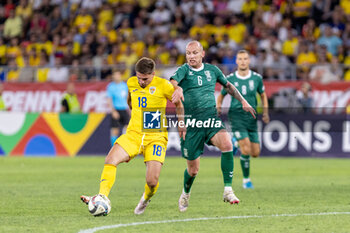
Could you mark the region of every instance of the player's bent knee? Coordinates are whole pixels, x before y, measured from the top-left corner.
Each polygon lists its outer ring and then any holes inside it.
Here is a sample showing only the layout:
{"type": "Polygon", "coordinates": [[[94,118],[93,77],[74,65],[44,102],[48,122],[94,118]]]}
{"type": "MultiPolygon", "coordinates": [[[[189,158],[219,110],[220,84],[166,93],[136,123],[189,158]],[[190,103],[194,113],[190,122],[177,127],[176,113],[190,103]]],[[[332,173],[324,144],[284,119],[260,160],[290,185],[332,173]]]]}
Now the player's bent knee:
{"type": "Polygon", "coordinates": [[[158,178],[157,177],[153,177],[151,178],[146,180],[147,185],[151,188],[153,188],[157,186],[158,182],[158,178]]]}
{"type": "Polygon", "coordinates": [[[191,177],[192,175],[192,177],[197,175],[199,171],[199,168],[195,167],[191,167],[193,168],[188,168],[188,172],[191,177]]]}
{"type": "Polygon", "coordinates": [[[259,152],[253,152],[251,155],[251,156],[257,158],[255,157],[259,157],[260,153],[260,150],[259,152]]]}
{"type": "Polygon", "coordinates": [[[225,141],[227,142],[223,142],[223,143],[220,149],[222,150],[220,151],[229,152],[227,151],[232,151],[233,149],[233,147],[231,141],[225,141]]]}

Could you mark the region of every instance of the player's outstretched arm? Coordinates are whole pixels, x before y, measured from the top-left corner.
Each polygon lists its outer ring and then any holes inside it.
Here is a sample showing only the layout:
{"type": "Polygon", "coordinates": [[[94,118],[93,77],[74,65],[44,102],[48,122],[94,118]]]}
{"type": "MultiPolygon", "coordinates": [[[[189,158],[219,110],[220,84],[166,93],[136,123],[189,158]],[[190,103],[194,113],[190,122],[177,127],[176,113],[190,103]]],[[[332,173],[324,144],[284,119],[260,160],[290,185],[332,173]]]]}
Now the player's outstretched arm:
{"type": "Polygon", "coordinates": [[[255,119],[256,117],[256,112],[253,107],[249,104],[239,92],[230,82],[227,82],[225,89],[227,92],[228,93],[239,101],[240,101],[244,110],[244,111],[249,112],[255,119]]]}
{"type": "Polygon", "coordinates": [[[181,102],[180,100],[184,101],[183,90],[179,85],[178,87],[178,82],[173,79],[170,80],[170,81],[172,85],[173,85],[175,90],[172,96],[172,103],[177,104],[175,103],[181,102]]]}

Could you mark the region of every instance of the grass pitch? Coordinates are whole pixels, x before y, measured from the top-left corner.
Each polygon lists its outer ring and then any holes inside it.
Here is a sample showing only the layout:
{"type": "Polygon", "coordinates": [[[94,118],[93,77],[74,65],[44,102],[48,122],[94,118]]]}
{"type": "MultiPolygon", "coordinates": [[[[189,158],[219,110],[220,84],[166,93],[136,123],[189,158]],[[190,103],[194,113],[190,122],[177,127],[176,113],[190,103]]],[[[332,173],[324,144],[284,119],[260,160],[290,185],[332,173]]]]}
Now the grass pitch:
{"type": "Polygon", "coordinates": [[[318,215],[325,212],[350,212],[350,159],[282,158],[266,158],[252,159],[252,178],[255,190],[243,190],[241,184],[242,178],[239,160],[235,157],[234,189],[241,203],[235,206],[222,202],[223,184],[220,166],[220,158],[203,156],[201,160],[201,168],[193,186],[189,207],[186,213],[179,213],[177,203],[182,187],[185,160],[179,157],[167,157],[160,178],[160,187],[142,216],[134,216],[133,211],[143,192],[145,180],[145,167],[140,157],[127,164],[123,164],[118,167],[116,182],[109,197],[112,203],[112,212],[107,217],[94,217],[89,214],[86,205],[82,204],[79,198],[80,194],[93,195],[98,193],[100,175],[103,167],[104,157],[46,158],[30,158],[0,157],[0,192],[2,203],[0,210],[0,232],[78,232],[83,229],[112,225],[137,222],[209,218],[218,218],[197,221],[175,222],[130,226],[104,230],[97,232],[270,232],[350,232],[350,214],[318,215]],[[224,219],[230,216],[258,216],[260,217],[224,219]],[[277,214],[296,214],[299,216],[272,216],[277,214]],[[298,215],[312,213],[316,215],[298,215]]]}

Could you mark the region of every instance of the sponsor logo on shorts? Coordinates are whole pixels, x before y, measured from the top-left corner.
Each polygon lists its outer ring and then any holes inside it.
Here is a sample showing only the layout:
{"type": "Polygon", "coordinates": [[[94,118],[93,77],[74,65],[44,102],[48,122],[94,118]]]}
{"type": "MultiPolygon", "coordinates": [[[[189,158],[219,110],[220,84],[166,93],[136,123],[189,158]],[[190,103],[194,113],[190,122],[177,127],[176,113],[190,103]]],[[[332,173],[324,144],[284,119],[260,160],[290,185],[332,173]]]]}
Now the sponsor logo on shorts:
{"type": "Polygon", "coordinates": [[[184,150],[184,157],[186,157],[187,159],[188,155],[188,151],[185,147],[184,150]]]}

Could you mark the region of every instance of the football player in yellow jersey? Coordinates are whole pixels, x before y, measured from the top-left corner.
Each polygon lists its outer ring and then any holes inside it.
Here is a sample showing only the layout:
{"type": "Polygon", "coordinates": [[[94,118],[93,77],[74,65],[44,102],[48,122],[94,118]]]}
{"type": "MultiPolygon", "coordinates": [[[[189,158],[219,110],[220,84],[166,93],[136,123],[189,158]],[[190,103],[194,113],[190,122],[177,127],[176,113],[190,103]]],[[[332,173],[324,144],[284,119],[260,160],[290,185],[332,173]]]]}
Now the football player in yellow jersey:
{"type": "MultiPolygon", "coordinates": [[[[167,100],[171,100],[174,91],[174,87],[168,80],[155,76],[155,63],[152,59],[143,57],[135,64],[136,76],[129,78],[127,85],[129,90],[128,101],[129,106],[132,110],[131,117],[126,133],[119,137],[116,141],[106,157],[103,171],[101,177],[99,195],[106,199],[115,181],[117,168],[118,164],[129,161],[139,154],[143,154],[146,167],[146,179],[145,190],[139,202],[134,211],[135,214],[142,214],[149,203],[151,198],[156,192],[159,185],[158,181],[161,169],[165,159],[168,137],[167,132],[162,124],[167,103],[167,100]]],[[[179,117],[179,121],[183,120],[183,107],[180,100],[176,104],[176,111],[179,117]]],[[[81,200],[87,205],[91,197],[87,196],[81,196],[81,200]]],[[[179,127],[180,137],[185,137],[185,129],[179,127]]]]}

